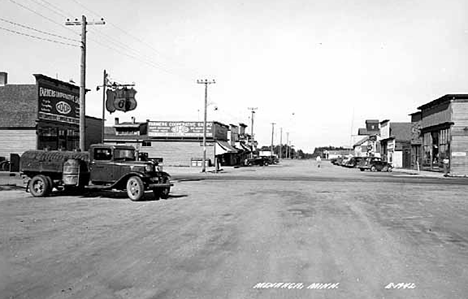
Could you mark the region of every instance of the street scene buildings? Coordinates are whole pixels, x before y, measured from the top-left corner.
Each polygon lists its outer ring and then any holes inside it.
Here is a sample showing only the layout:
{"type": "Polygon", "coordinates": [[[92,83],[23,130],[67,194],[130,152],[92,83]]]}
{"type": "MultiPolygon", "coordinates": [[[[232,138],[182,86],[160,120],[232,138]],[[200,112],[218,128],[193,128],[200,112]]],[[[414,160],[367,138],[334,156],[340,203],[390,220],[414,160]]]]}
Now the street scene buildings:
{"type": "Polygon", "coordinates": [[[176,299],[305,299],[316,298],[349,299],[415,299],[468,299],[468,71],[468,0],[437,1],[339,0],[248,1],[8,0],[0,4],[0,299],[176,299]]]}

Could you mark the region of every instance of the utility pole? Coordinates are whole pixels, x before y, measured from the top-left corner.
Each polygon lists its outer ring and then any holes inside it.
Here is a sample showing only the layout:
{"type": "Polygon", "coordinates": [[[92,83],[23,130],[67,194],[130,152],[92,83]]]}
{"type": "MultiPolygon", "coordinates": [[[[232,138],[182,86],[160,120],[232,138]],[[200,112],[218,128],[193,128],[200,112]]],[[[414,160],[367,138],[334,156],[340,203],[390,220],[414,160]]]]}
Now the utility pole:
{"type": "Polygon", "coordinates": [[[279,154],[279,159],[282,159],[282,126],[280,129],[280,139],[279,154]]]}
{"type": "Polygon", "coordinates": [[[203,136],[203,153],[202,168],[202,172],[206,172],[206,145],[207,125],[207,105],[208,89],[208,85],[210,84],[214,84],[216,83],[214,79],[210,81],[206,79],[203,80],[197,80],[198,85],[199,84],[204,84],[205,86],[204,108],[204,115],[203,136]]]}
{"type": "Polygon", "coordinates": [[[251,110],[251,141],[250,139],[251,147],[251,158],[253,158],[254,144],[254,117],[255,111],[259,108],[255,107],[250,107],[247,109],[251,110]]]}
{"type": "Polygon", "coordinates": [[[76,18],[75,21],[70,21],[68,18],[64,25],[82,25],[81,42],[81,48],[80,83],[80,117],[79,126],[80,144],[80,148],[83,152],[85,149],[85,113],[85,109],[86,77],[86,25],[104,25],[105,23],[103,19],[98,22],[87,22],[85,15],[82,15],[82,19],[80,23],[76,18]]]}
{"type": "Polygon", "coordinates": [[[103,101],[102,120],[102,143],[104,143],[104,139],[105,135],[104,131],[105,129],[105,119],[106,101],[106,95],[107,79],[108,75],[105,69],[103,72],[103,101]]]}
{"type": "Polygon", "coordinates": [[[274,153],[274,125],[277,123],[271,123],[272,125],[272,132],[271,147],[271,155],[275,154],[274,153]]]}
{"type": "Polygon", "coordinates": [[[289,155],[289,132],[285,133],[287,134],[287,138],[286,142],[287,148],[286,154],[286,158],[290,157],[289,156],[288,153],[289,155]]]}

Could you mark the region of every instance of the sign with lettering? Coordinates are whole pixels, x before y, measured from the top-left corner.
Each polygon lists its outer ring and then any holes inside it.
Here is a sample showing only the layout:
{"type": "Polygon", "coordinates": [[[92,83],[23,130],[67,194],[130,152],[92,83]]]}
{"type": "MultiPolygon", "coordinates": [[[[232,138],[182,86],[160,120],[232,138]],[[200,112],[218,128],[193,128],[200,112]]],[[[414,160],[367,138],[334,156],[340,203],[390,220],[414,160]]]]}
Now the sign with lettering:
{"type": "Polygon", "coordinates": [[[452,156],[455,157],[465,157],[467,156],[467,152],[452,152],[452,156]]]}
{"type": "MultiPolygon", "coordinates": [[[[148,124],[148,136],[153,137],[203,137],[203,130],[204,132],[203,122],[188,122],[180,121],[182,122],[166,121],[149,121],[148,124]]],[[[212,122],[207,122],[206,137],[213,137],[213,129],[212,122]]]]}
{"type": "Polygon", "coordinates": [[[38,83],[38,98],[39,102],[38,111],[38,117],[39,119],[56,121],[64,123],[79,124],[79,115],[80,111],[79,102],[79,89],[73,90],[65,85],[60,85],[47,82],[41,79],[38,83]]]}

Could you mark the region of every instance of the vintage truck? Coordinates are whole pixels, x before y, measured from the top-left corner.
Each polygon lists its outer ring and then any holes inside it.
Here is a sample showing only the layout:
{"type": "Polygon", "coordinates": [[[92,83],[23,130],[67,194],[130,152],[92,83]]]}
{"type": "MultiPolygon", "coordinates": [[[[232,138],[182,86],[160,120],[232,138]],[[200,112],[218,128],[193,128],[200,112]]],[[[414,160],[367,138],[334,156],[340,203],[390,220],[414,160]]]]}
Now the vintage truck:
{"type": "Polygon", "coordinates": [[[170,189],[173,185],[170,181],[170,175],[162,170],[154,161],[139,161],[137,152],[133,146],[96,144],[91,146],[88,152],[60,151],[28,150],[22,154],[20,160],[20,171],[27,181],[27,190],[35,197],[49,196],[53,189],[80,191],[85,189],[118,190],[126,190],[128,197],[135,202],[142,199],[146,190],[152,190],[156,199],[169,197],[170,189]]]}

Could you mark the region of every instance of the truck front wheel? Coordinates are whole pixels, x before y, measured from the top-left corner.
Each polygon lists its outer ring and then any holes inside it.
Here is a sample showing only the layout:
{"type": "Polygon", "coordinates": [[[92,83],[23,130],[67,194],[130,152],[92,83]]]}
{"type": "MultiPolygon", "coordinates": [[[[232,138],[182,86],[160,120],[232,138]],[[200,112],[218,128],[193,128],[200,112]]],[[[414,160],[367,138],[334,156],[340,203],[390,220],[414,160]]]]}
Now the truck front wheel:
{"type": "Polygon", "coordinates": [[[44,197],[49,195],[52,190],[52,186],[50,183],[50,179],[44,175],[36,175],[30,180],[29,185],[29,189],[31,194],[35,197],[44,197]]]}
{"type": "Polygon", "coordinates": [[[133,201],[138,201],[142,199],[144,195],[144,190],[145,190],[143,181],[137,176],[133,176],[128,179],[127,184],[127,193],[129,198],[133,201]]]}
{"type": "Polygon", "coordinates": [[[170,191],[170,187],[164,187],[166,188],[161,188],[153,189],[153,192],[156,200],[163,199],[168,199],[169,197],[170,191]]]}

